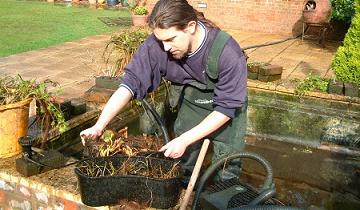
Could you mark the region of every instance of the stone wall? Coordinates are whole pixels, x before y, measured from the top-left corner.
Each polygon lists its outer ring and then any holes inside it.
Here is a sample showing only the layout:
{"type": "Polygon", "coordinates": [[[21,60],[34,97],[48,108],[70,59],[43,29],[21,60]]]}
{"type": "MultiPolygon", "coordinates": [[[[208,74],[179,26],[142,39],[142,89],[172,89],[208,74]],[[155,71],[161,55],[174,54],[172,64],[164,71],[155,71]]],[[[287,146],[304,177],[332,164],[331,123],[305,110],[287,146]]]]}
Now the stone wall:
{"type": "MultiPolygon", "coordinates": [[[[204,13],[207,18],[213,21],[222,28],[226,28],[244,30],[250,30],[264,32],[288,34],[298,34],[301,30],[302,25],[301,21],[303,5],[304,0],[199,0],[189,0],[193,7],[204,13]]],[[[147,4],[151,9],[158,0],[148,0],[147,4]]]]}
{"type": "Polygon", "coordinates": [[[249,100],[248,115],[247,134],[251,135],[268,137],[269,138],[314,147],[319,147],[325,144],[339,145],[359,151],[360,145],[360,100],[356,97],[351,97],[315,92],[309,92],[306,96],[300,97],[294,94],[293,90],[284,88],[280,85],[261,83],[255,83],[248,80],[248,90],[249,100]]]}

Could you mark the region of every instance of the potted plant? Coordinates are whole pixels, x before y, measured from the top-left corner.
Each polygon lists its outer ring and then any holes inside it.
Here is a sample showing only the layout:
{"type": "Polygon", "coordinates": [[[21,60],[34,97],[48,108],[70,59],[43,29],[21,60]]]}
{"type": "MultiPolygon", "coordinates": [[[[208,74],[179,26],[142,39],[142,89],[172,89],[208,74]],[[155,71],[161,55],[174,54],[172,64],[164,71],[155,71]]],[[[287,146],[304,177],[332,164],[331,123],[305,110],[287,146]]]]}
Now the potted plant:
{"type": "Polygon", "coordinates": [[[120,82],[118,79],[118,77],[123,75],[124,71],[124,67],[129,63],[137,49],[145,40],[149,34],[146,29],[124,29],[120,33],[112,35],[104,50],[103,57],[105,60],[107,66],[107,70],[102,72],[104,75],[96,78],[95,82],[97,88],[104,88],[112,90],[116,90],[119,86],[120,82]],[[114,65],[109,65],[110,62],[114,65]]]}
{"type": "Polygon", "coordinates": [[[61,111],[52,101],[52,99],[46,88],[50,81],[46,81],[39,83],[34,80],[25,80],[19,75],[15,76],[7,76],[0,79],[0,140],[0,157],[9,157],[20,153],[20,146],[18,142],[19,138],[26,135],[28,126],[29,109],[31,101],[35,99],[38,105],[37,118],[40,122],[44,131],[41,143],[42,147],[44,147],[47,140],[48,133],[51,128],[57,128],[60,132],[64,132],[66,129],[66,125],[64,117],[61,111]]]}
{"type": "Polygon", "coordinates": [[[134,0],[129,2],[129,7],[132,14],[132,21],[134,26],[145,26],[147,22],[148,14],[149,12],[145,5],[146,1],[134,0]]]}

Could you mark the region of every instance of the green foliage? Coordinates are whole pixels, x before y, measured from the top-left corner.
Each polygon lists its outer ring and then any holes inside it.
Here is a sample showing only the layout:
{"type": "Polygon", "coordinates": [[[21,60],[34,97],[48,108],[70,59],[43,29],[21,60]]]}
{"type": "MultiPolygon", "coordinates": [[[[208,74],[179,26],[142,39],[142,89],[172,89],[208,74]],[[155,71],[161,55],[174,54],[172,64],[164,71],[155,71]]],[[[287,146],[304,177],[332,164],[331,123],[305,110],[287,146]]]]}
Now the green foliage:
{"type": "Polygon", "coordinates": [[[350,23],[351,21],[351,20],[355,13],[355,4],[354,0],[331,0],[332,10],[332,20],[343,21],[341,22],[350,23]]]}
{"type": "Polygon", "coordinates": [[[0,0],[0,12],[1,16],[0,23],[0,57],[4,57],[10,55],[46,47],[57,44],[75,40],[94,35],[102,34],[108,32],[113,32],[119,29],[118,27],[109,27],[98,19],[100,17],[130,17],[130,13],[127,9],[119,10],[102,10],[83,7],[68,7],[60,6],[41,1],[9,0],[0,0]]]}
{"type": "Polygon", "coordinates": [[[24,80],[19,76],[15,78],[11,77],[0,78],[0,105],[6,105],[18,102],[26,99],[31,97],[31,95],[34,95],[37,87],[34,81],[30,81],[24,80]]]}
{"type": "Polygon", "coordinates": [[[317,75],[313,75],[309,74],[304,80],[295,79],[292,81],[296,83],[295,90],[295,94],[302,96],[306,94],[306,92],[310,91],[314,91],[314,90],[322,92],[326,92],[328,87],[329,81],[326,80],[317,75]]]}
{"type": "Polygon", "coordinates": [[[14,103],[30,98],[35,98],[40,106],[39,115],[40,121],[43,122],[45,118],[47,118],[52,121],[51,124],[52,127],[56,127],[59,131],[61,133],[66,131],[67,127],[64,116],[60,109],[56,105],[52,103],[51,98],[46,88],[50,84],[55,84],[50,81],[46,81],[38,83],[34,80],[25,80],[19,75],[13,77],[11,76],[7,76],[3,78],[0,78],[0,105],[6,105],[14,103]]]}
{"type": "Polygon", "coordinates": [[[104,141],[104,142],[108,143],[112,142],[113,138],[114,140],[115,135],[113,131],[109,130],[105,130],[103,134],[102,133],[102,137],[104,141]]]}
{"type": "Polygon", "coordinates": [[[148,10],[145,5],[146,3],[146,1],[144,0],[129,0],[128,3],[129,6],[128,7],[133,14],[136,15],[146,15],[148,14],[148,10]]]}
{"type": "Polygon", "coordinates": [[[138,28],[133,29],[128,29],[124,30],[117,34],[113,35],[108,43],[105,48],[104,56],[108,64],[111,55],[115,54],[116,57],[115,62],[116,68],[107,74],[114,77],[119,76],[123,73],[124,66],[128,64],[135,53],[137,49],[145,40],[148,37],[149,33],[146,29],[138,28]]]}
{"type": "Polygon", "coordinates": [[[148,13],[148,11],[146,7],[144,6],[136,6],[133,10],[133,14],[136,15],[147,15],[148,13]]]}
{"type": "Polygon", "coordinates": [[[334,56],[332,63],[332,69],[335,71],[336,79],[341,81],[351,83],[360,86],[360,26],[360,2],[356,7],[356,14],[352,21],[351,25],[345,37],[343,46],[340,46],[334,56]]]}

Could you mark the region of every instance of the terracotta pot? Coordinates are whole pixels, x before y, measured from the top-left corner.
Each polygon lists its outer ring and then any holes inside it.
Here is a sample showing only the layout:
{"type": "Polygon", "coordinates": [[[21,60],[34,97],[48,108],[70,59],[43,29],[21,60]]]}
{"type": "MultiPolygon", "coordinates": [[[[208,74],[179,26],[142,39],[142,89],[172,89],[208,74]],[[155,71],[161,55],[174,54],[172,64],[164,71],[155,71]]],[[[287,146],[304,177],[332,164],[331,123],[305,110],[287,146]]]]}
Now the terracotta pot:
{"type": "Polygon", "coordinates": [[[32,98],[30,98],[13,104],[5,105],[1,105],[0,108],[0,158],[10,157],[18,154],[22,151],[18,141],[20,137],[26,136],[27,131],[29,112],[29,108],[32,98]]]}
{"type": "Polygon", "coordinates": [[[324,23],[328,23],[330,21],[332,9],[330,0],[305,0],[304,2],[303,19],[305,23],[320,24],[324,23]]]}
{"type": "Polygon", "coordinates": [[[134,26],[144,26],[148,23],[147,22],[148,15],[132,15],[132,21],[134,26]]]}

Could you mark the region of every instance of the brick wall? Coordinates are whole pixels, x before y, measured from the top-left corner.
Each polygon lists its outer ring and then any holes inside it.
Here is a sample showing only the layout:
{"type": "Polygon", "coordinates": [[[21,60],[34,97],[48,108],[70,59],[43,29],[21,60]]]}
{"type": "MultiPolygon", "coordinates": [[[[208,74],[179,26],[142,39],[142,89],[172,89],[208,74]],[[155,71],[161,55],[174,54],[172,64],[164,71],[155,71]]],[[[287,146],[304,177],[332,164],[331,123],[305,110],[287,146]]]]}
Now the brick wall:
{"type": "MultiPolygon", "coordinates": [[[[91,207],[87,206],[82,203],[79,195],[75,195],[69,192],[57,189],[57,188],[35,181],[30,180],[24,177],[13,175],[8,174],[0,171],[0,210],[11,210],[15,209],[22,210],[41,209],[70,210],[107,210],[110,208],[104,207],[91,207]]],[[[64,182],[63,185],[69,185],[69,183],[64,182]]]]}
{"type": "MultiPolygon", "coordinates": [[[[300,21],[301,19],[304,0],[188,0],[192,5],[195,8],[204,13],[207,18],[213,21],[222,28],[238,29],[243,30],[250,30],[264,32],[287,34],[299,34],[302,25],[300,21]],[[208,8],[198,8],[199,2],[205,3],[208,8]]],[[[150,8],[158,1],[156,0],[147,0],[147,3],[150,8]]]]}

